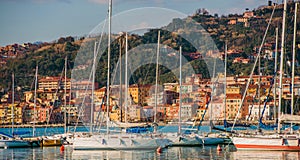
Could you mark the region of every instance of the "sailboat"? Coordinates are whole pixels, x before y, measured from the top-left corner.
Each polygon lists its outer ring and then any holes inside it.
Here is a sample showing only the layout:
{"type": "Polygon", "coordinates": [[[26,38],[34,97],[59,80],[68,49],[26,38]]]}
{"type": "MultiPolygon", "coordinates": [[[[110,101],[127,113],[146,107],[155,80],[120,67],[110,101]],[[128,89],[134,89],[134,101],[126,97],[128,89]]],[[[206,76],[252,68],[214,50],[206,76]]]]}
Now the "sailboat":
{"type": "MultiPolygon", "coordinates": [[[[31,146],[30,143],[20,138],[17,138],[13,136],[0,132],[0,148],[6,148],[23,147],[29,147],[31,146]]],[[[12,130],[12,134],[14,131],[14,99],[14,74],[12,74],[12,103],[11,114],[12,130]]]]}
{"type": "MultiPolygon", "coordinates": [[[[57,136],[53,135],[55,136],[42,136],[40,141],[40,145],[41,147],[54,146],[61,146],[63,141],[61,136],[57,136]]],[[[38,66],[36,67],[35,82],[35,92],[34,105],[35,107],[36,108],[36,96],[37,96],[36,94],[38,78],[37,79],[38,71],[38,66]]],[[[35,108],[34,110],[34,122],[35,124],[36,113],[35,108]]],[[[36,129],[32,130],[35,131],[35,130],[36,129]]],[[[66,87],[66,84],[65,85],[66,87]]],[[[33,133],[34,135],[34,132],[33,133]]]]}
{"type": "MultiPolygon", "coordinates": [[[[52,139],[54,140],[46,140],[49,142],[45,145],[48,146],[59,146],[63,144],[65,145],[72,144],[73,138],[73,134],[68,132],[68,128],[67,127],[69,119],[67,115],[67,112],[69,112],[69,108],[67,106],[67,60],[68,60],[66,55],[65,59],[64,74],[64,133],[62,134],[58,134],[54,135],[55,139],[53,137],[52,139]]],[[[70,92],[70,97],[69,102],[71,99],[71,90],[70,92]]],[[[71,89],[71,85],[70,88],[71,89]]]]}
{"type": "MultiPolygon", "coordinates": [[[[152,134],[145,134],[123,133],[103,133],[105,134],[97,133],[91,133],[90,135],[83,137],[75,137],[73,144],[74,151],[75,150],[154,150],[160,147],[163,148],[168,146],[170,142],[166,139],[157,136],[152,134]]],[[[108,125],[108,121],[107,121],[107,127],[108,125]]],[[[125,120],[126,122],[126,117],[125,120]]]]}
{"type": "MultiPolygon", "coordinates": [[[[178,117],[179,121],[178,126],[178,134],[176,135],[169,134],[170,139],[173,141],[172,146],[195,146],[212,145],[216,145],[225,143],[223,138],[216,137],[211,134],[210,134],[206,136],[201,135],[198,133],[185,134],[181,132],[181,114],[182,98],[181,94],[182,84],[182,48],[181,45],[179,49],[180,63],[180,67],[179,90],[179,106],[178,117]]],[[[207,106],[207,108],[209,104],[208,102],[207,106]]]]}
{"type": "Polygon", "coordinates": [[[181,45],[179,49],[180,69],[179,67],[180,72],[179,83],[179,101],[178,122],[178,133],[176,134],[167,134],[168,136],[172,141],[172,146],[202,146],[204,142],[202,142],[204,141],[195,134],[182,134],[181,131],[181,115],[182,97],[182,59],[182,49],[181,45]]]}
{"type": "Polygon", "coordinates": [[[36,137],[35,132],[35,126],[37,113],[36,111],[36,107],[37,91],[37,83],[38,79],[37,81],[38,69],[38,65],[36,66],[35,77],[35,83],[34,98],[34,111],[33,116],[32,131],[32,137],[28,137],[23,139],[31,143],[32,145],[33,146],[38,147],[42,144],[42,140],[38,137],[36,137]]]}
{"type": "MultiPolygon", "coordinates": [[[[248,135],[242,134],[233,135],[232,140],[235,146],[238,150],[272,150],[293,151],[300,151],[300,140],[299,135],[295,134],[282,134],[281,132],[281,128],[280,124],[281,122],[280,115],[281,107],[282,91],[283,65],[284,55],[285,47],[284,49],[285,27],[285,22],[287,6],[287,0],[284,0],[284,9],[283,14],[282,33],[281,50],[280,71],[279,97],[278,118],[278,124],[277,133],[269,134],[262,134],[262,132],[259,132],[259,134],[248,135]]],[[[295,11],[295,16],[296,14],[297,6],[297,2],[296,4],[295,11]]],[[[257,60],[257,58],[255,63],[256,65],[257,60]]],[[[260,55],[260,51],[259,54],[257,55],[260,55]]],[[[252,73],[251,76],[252,78],[252,73]]]]}
{"type": "Polygon", "coordinates": [[[7,134],[0,132],[0,148],[16,148],[31,147],[30,143],[24,140],[16,138],[7,134]]]}
{"type": "Polygon", "coordinates": [[[151,127],[148,123],[144,122],[135,122],[127,123],[127,113],[129,105],[128,102],[128,85],[128,52],[128,37],[127,33],[122,34],[120,40],[120,49],[119,54],[120,64],[120,71],[123,69],[121,69],[122,65],[121,67],[122,60],[121,62],[122,56],[122,42],[121,42],[124,35],[125,35],[125,57],[126,55],[125,62],[125,92],[124,96],[125,102],[124,107],[125,113],[125,117],[124,117],[123,116],[124,111],[122,114],[123,109],[122,108],[122,91],[123,93],[122,84],[122,72],[120,72],[120,99],[120,103],[119,103],[121,111],[120,116],[121,117],[120,121],[111,121],[111,127],[126,128],[122,130],[123,132],[132,133],[141,133],[149,131],[150,127],[151,127]],[[122,122],[123,117],[125,121],[126,122],[122,122]]]}
{"type": "MultiPolygon", "coordinates": [[[[228,144],[232,143],[229,137],[225,135],[218,134],[214,134],[210,131],[210,133],[205,137],[202,136],[203,142],[204,140],[204,145],[213,145],[224,144],[228,144]]],[[[227,44],[225,44],[225,58],[224,62],[225,66],[224,71],[224,96],[225,94],[224,103],[224,125],[226,122],[226,85],[227,87],[226,82],[227,73],[226,75],[227,67],[227,44]]],[[[213,118],[212,111],[212,103],[209,109],[210,109],[210,130],[221,130],[219,128],[215,127],[215,126],[212,121],[212,116],[213,118]]],[[[208,108],[209,103],[213,100],[213,96],[211,96],[211,100],[208,102],[207,106],[208,108]]],[[[212,85],[212,91],[214,91],[214,82],[212,85]]],[[[214,71],[215,69],[216,61],[215,63],[214,61],[214,71]]],[[[213,76],[215,76],[215,73],[213,73],[213,76]]],[[[225,125],[224,126],[226,129],[225,125]]],[[[224,131],[223,129],[222,131],[224,131]]]]}
{"type": "MultiPolygon", "coordinates": [[[[123,133],[110,133],[108,125],[109,119],[108,115],[109,109],[109,102],[110,70],[110,49],[111,27],[111,14],[112,0],[109,0],[109,10],[108,38],[108,57],[107,92],[107,106],[106,104],[107,109],[106,122],[107,124],[106,133],[103,134],[99,133],[93,133],[91,129],[90,132],[92,133],[84,137],[75,137],[73,145],[74,150],[155,150],[158,148],[162,148],[166,147],[170,144],[169,140],[164,138],[159,135],[149,134],[145,134],[123,133]]],[[[126,37],[126,54],[125,60],[127,61],[128,44],[127,35],[126,37]]],[[[94,54],[94,67],[95,65],[95,52],[94,54]]],[[[127,88],[128,88],[127,82],[126,84],[127,88]]],[[[126,90],[125,93],[129,91],[126,90]]],[[[95,69],[92,70],[95,72],[95,69]]],[[[98,51],[93,51],[96,52],[98,51]]],[[[126,122],[126,117],[125,120],[126,122]]]]}
{"type": "MultiPolygon", "coordinates": [[[[212,109],[213,95],[215,82],[213,80],[212,85],[212,90],[211,97],[207,104],[206,105],[206,110],[209,107],[210,112],[209,121],[209,126],[210,132],[206,135],[199,135],[198,133],[198,137],[202,139],[203,143],[203,145],[216,145],[223,144],[228,142],[228,137],[224,137],[219,135],[219,134],[212,133],[212,129],[214,128],[213,119],[212,109]],[[210,107],[208,106],[210,105],[210,107]]],[[[214,64],[213,77],[215,77],[216,62],[216,58],[214,61],[214,64]]],[[[204,119],[204,115],[206,112],[202,115],[202,120],[201,120],[199,125],[198,128],[198,132],[202,121],[204,119]]],[[[226,70],[225,71],[226,73],[226,70]]],[[[226,78],[225,79],[226,81],[226,78]]]]}

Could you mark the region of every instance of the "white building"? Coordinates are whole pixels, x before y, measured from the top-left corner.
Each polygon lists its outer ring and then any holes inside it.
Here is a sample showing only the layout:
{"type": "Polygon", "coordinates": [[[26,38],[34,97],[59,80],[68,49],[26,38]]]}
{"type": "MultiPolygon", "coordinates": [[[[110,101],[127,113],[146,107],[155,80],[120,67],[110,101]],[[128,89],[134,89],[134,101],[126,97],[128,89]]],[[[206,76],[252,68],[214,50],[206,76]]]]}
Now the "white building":
{"type": "Polygon", "coordinates": [[[166,98],[164,92],[158,92],[156,97],[155,96],[156,94],[154,93],[149,96],[152,96],[147,99],[147,104],[150,106],[155,106],[155,102],[155,98],[157,98],[156,100],[157,100],[156,104],[159,105],[167,104],[166,103],[166,98]]]}
{"type": "Polygon", "coordinates": [[[127,114],[130,120],[133,120],[138,119],[142,116],[140,110],[141,112],[141,107],[137,105],[131,105],[130,107],[129,105],[127,112],[128,112],[127,114]]]}
{"type": "Polygon", "coordinates": [[[181,110],[181,117],[183,121],[194,118],[194,116],[196,116],[197,111],[198,107],[199,106],[195,103],[182,103],[181,110]]]}
{"type": "MultiPolygon", "coordinates": [[[[181,89],[182,87],[181,92],[183,94],[190,93],[198,90],[199,86],[200,85],[198,85],[187,83],[183,84],[182,83],[181,89]]],[[[178,94],[179,92],[179,88],[181,87],[178,87],[177,90],[178,94]]]]}
{"type": "MultiPolygon", "coordinates": [[[[258,120],[259,118],[259,105],[257,104],[253,105],[249,105],[249,113],[247,117],[245,118],[248,118],[249,117],[249,120],[258,120]],[[250,115],[250,117],[248,116],[250,115]]],[[[267,120],[274,119],[274,106],[272,105],[267,104],[264,112],[263,119],[263,120],[267,120]]],[[[260,113],[261,111],[260,115],[261,117],[263,110],[264,106],[262,103],[260,106],[260,113]]]]}
{"type": "Polygon", "coordinates": [[[212,104],[208,106],[212,108],[208,110],[211,111],[212,111],[212,118],[210,119],[215,120],[219,120],[224,118],[224,107],[225,109],[224,105],[224,101],[223,103],[222,99],[220,99],[216,101],[212,103],[210,103],[212,104]]]}

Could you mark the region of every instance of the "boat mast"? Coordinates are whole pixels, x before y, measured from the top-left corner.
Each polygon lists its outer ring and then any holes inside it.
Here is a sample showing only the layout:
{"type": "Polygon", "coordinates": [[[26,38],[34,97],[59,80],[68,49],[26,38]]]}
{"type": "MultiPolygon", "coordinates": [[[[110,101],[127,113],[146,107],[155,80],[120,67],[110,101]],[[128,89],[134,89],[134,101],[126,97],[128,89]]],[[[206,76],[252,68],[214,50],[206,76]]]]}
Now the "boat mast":
{"type": "Polygon", "coordinates": [[[108,20],[109,20],[108,27],[108,63],[107,80],[107,98],[106,102],[107,100],[107,107],[106,105],[107,112],[106,110],[107,114],[106,126],[107,128],[107,135],[109,132],[109,124],[108,126],[109,120],[109,114],[110,98],[110,60],[111,48],[110,44],[111,46],[111,18],[112,12],[111,14],[112,6],[112,0],[109,0],[108,20]]]}
{"type": "Polygon", "coordinates": [[[12,135],[14,131],[14,73],[12,73],[12,106],[11,110],[12,116],[12,135]]]}
{"type": "MultiPolygon", "coordinates": [[[[237,120],[238,116],[239,115],[245,99],[247,92],[246,92],[248,89],[251,81],[253,77],[253,72],[254,74],[255,67],[258,61],[258,57],[256,57],[251,73],[249,79],[248,79],[244,94],[243,95],[241,102],[239,105],[238,111],[236,116],[235,117],[233,125],[231,128],[231,131],[233,131],[235,124],[237,120]]],[[[262,48],[266,38],[270,24],[271,24],[271,22],[275,9],[276,5],[275,5],[268,23],[267,29],[266,29],[264,34],[263,39],[259,48],[258,55],[262,54],[261,53],[262,48]]]]}
{"type": "Polygon", "coordinates": [[[119,84],[120,82],[119,98],[120,114],[121,115],[120,118],[120,122],[122,122],[122,109],[123,111],[122,106],[122,36],[120,36],[119,43],[120,43],[119,58],[120,62],[119,60],[120,65],[119,63],[120,67],[119,65],[120,71],[120,79],[119,84]]]}
{"type": "Polygon", "coordinates": [[[38,71],[38,64],[36,67],[35,79],[35,83],[34,98],[34,113],[33,128],[33,138],[35,135],[35,129],[36,115],[36,106],[37,92],[37,87],[38,77],[37,79],[38,71]]]}
{"type": "Polygon", "coordinates": [[[275,60],[274,67],[275,65],[274,70],[274,98],[273,96],[274,102],[274,120],[275,118],[276,108],[276,104],[277,94],[276,96],[277,92],[276,94],[277,86],[277,63],[278,59],[277,61],[278,57],[278,26],[276,29],[276,37],[275,52],[275,60]]]}
{"type": "Polygon", "coordinates": [[[125,108],[124,106],[125,112],[125,120],[124,120],[127,125],[127,117],[128,101],[128,35],[126,31],[126,33],[125,37],[126,35],[125,50],[125,108]]]}
{"type": "MultiPolygon", "coordinates": [[[[70,108],[71,104],[72,92],[71,91],[72,87],[72,83],[71,78],[69,83],[70,83],[69,89],[70,87],[69,92],[69,98],[68,109],[67,124],[70,124],[70,114],[69,116],[70,112],[70,110],[71,106],[70,108]]],[[[67,129],[69,133],[69,126],[67,129]]]]}
{"type": "MultiPolygon", "coordinates": [[[[293,50],[292,67],[292,88],[291,93],[292,91],[291,100],[291,115],[293,115],[294,105],[294,81],[295,77],[294,79],[295,73],[295,63],[296,47],[296,38],[297,22],[297,12],[298,4],[296,1],[295,5],[294,22],[293,44],[293,50]]],[[[291,124],[291,132],[293,132],[292,123],[291,124]]]]}
{"type": "MultiPolygon", "coordinates": [[[[261,91],[261,54],[257,55],[259,56],[258,59],[259,63],[258,61],[258,72],[259,76],[258,79],[259,77],[258,82],[258,119],[262,118],[261,115],[261,101],[260,103],[261,99],[261,93],[260,95],[261,91]]],[[[260,131],[260,123],[258,123],[258,131],[260,131]]]]}
{"type": "Polygon", "coordinates": [[[226,74],[227,68],[227,42],[225,45],[225,58],[224,62],[225,64],[224,71],[225,69],[224,74],[224,96],[225,94],[224,101],[224,124],[226,120],[226,100],[227,96],[226,98],[227,90],[226,92],[227,86],[227,72],[226,74]]]}
{"type": "Polygon", "coordinates": [[[279,96],[278,113],[278,125],[277,132],[280,133],[280,127],[281,129],[280,120],[281,107],[282,99],[282,94],[283,72],[284,72],[283,69],[284,54],[285,48],[284,44],[285,42],[285,30],[286,16],[287,4],[287,0],[284,0],[284,6],[283,15],[282,30],[282,34],[281,39],[282,37],[281,46],[281,51],[280,68],[280,73],[279,90],[279,96]]]}
{"type": "Polygon", "coordinates": [[[182,99],[182,90],[181,92],[182,86],[182,48],[181,45],[179,49],[180,63],[180,71],[179,75],[180,73],[179,85],[180,89],[179,87],[179,115],[178,113],[179,118],[179,122],[178,133],[181,134],[181,115],[182,99]]]}
{"type": "Polygon", "coordinates": [[[94,115],[94,96],[95,84],[94,86],[95,82],[95,77],[96,67],[96,63],[97,47],[97,42],[95,42],[94,49],[93,61],[92,70],[92,84],[91,88],[92,86],[91,101],[91,108],[90,113],[91,111],[90,115],[91,119],[90,120],[90,133],[94,132],[93,131],[93,123],[94,117],[93,119],[94,115]]]}
{"type": "MultiPolygon", "coordinates": [[[[158,36],[157,47],[157,51],[156,66],[156,76],[155,91],[155,106],[154,119],[154,123],[156,123],[157,123],[157,100],[158,84],[158,75],[159,67],[158,69],[159,65],[159,56],[160,48],[159,50],[160,44],[160,30],[158,30],[158,36]]],[[[154,131],[155,133],[156,131],[156,124],[155,124],[154,131]]]]}
{"type": "Polygon", "coordinates": [[[212,131],[213,121],[212,123],[213,119],[212,120],[213,113],[212,115],[213,108],[212,110],[213,104],[212,106],[213,102],[214,90],[215,88],[214,87],[216,79],[215,81],[215,76],[216,72],[215,74],[216,66],[216,58],[214,58],[214,63],[213,72],[212,85],[212,89],[210,97],[210,100],[208,104],[207,103],[208,107],[210,104],[209,110],[210,114],[209,119],[209,123],[210,125],[209,130],[210,134],[212,131]]]}
{"type": "Polygon", "coordinates": [[[67,83],[66,79],[67,75],[66,77],[67,71],[67,55],[65,58],[65,70],[64,85],[64,96],[65,94],[64,99],[64,107],[65,105],[64,109],[65,107],[64,114],[64,133],[68,132],[67,131],[67,115],[66,111],[67,111],[66,101],[67,95],[66,97],[67,83]]]}

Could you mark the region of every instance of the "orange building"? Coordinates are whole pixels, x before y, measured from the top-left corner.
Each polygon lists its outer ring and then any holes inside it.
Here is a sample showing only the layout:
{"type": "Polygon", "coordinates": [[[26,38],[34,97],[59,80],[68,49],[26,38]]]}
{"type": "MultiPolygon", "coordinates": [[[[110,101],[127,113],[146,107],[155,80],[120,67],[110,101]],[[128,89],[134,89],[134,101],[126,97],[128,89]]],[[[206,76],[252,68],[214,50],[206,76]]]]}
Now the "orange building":
{"type": "Polygon", "coordinates": [[[166,117],[167,121],[171,121],[177,119],[178,119],[179,104],[174,104],[172,105],[168,105],[166,108],[166,117]]]}

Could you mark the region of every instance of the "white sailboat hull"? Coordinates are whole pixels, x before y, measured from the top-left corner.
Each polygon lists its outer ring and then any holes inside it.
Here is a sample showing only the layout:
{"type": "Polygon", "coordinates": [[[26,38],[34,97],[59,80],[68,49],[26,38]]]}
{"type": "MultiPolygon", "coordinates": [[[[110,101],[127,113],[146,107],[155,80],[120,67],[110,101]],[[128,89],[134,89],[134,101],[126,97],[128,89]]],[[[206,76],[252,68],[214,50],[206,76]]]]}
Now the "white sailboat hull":
{"type": "Polygon", "coordinates": [[[175,138],[172,142],[172,146],[202,146],[203,144],[203,143],[202,139],[201,139],[197,137],[189,137],[183,136],[179,136],[175,138]]]}
{"type": "Polygon", "coordinates": [[[74,139],[73,146],[74,150],[154,150],[160,147],[164,148],[170,145],[170,140],[163,138],[159,138],[148,136],[144,136],[128,134],[123,134],[125,135],[93,135],[89,137],[77,137],[74,139]]]}
{"type": "Polygon", "coordinates": [[[232,141],[237,149],[240,150],[269,150],[288,151],[300,151],[300,142],[299,138],[295,136],[289,137],[284,137],[284,138],[276,136],[257,136],[247,137],[243,136],[245,137],[234,137],[233,136],[232,141]]]}
{"type": "Polygon", "coordinates": [[[224,138],[212,137],[204,137],[197,135],[181,135],[167,134],[168,138],[172,140],[172,146],[196,146],[209,145],[213,145],[224,144],[225,142],[224,138]]]}

